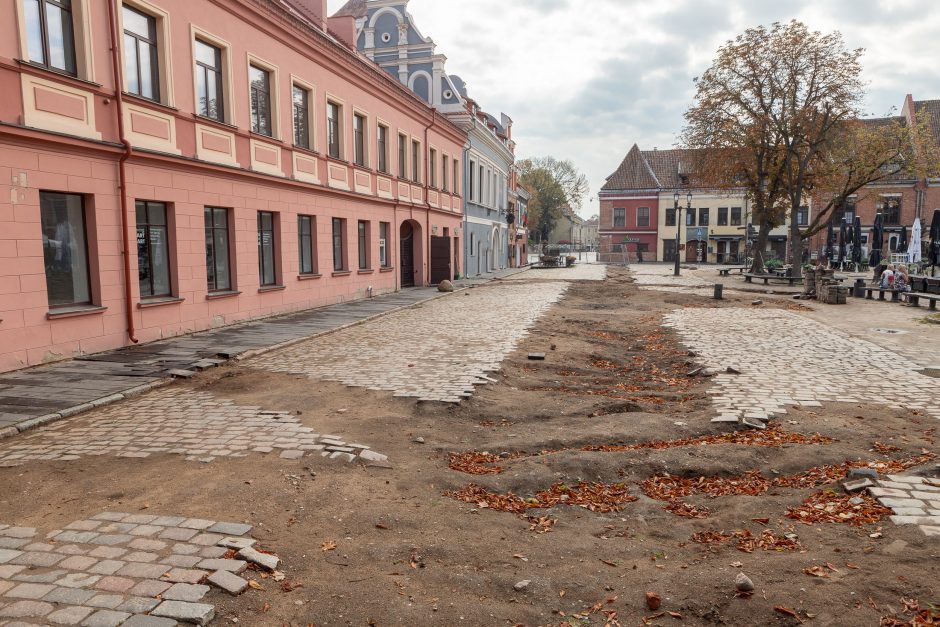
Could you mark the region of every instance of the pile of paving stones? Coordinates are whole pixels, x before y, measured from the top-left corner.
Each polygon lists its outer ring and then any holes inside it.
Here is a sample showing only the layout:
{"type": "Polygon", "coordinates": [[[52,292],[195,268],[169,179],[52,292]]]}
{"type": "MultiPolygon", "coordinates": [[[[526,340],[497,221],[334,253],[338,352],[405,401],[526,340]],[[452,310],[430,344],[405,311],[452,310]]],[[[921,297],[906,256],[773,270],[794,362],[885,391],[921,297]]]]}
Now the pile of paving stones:
{"type": "Polygon", "coordinates": [[[280,561],[275,555],[255,549],[255,540],[248,537],[251,525],[182,517],[104,512],[89,519],[77,521],[37,539],[37,529],[0,524],[0,625],[7,627],[38,624],[79,625],[86,627],[172,627],[179,622],[204,625],[214,619],[215,607],[204,599],[212,586],[236,596],[249,588],[249,582],[241,575],[249,568],[273,571],[280,561]]]}
{"type": "Polygon", "coordinates": [[[182,455],[189,461],[210,462],[218,458],[247,456],[252,453],[268,454],[275,452],[282,458],[298,459],[312,453],[346,462],[385,463],[388,457],[372,451],[368,445],[348,443],[339,436],[315,433],[312,428],[304,426],[293,412],[266,411],[256,406],[241,406],[207,392],[176,388],[164,388],[144,396],[104,408],[74,421],[56,423],[0,444],[0,467],[16,466],[28,461],[43,460],[76,460],[86,456],[112,455],[128,458],[144,458],[153,454],[166,453],[182,455]]]}
{"type": "Polygon", "coordinates": [[[940,480],[914,476],[888,475],[886,479],[875,480],[876,487],[869,488],[869,492],[883,505],[893,510],[895,515],[890,518],[896,525],[917,525],[928,536],[940,538],[940,480]]]}

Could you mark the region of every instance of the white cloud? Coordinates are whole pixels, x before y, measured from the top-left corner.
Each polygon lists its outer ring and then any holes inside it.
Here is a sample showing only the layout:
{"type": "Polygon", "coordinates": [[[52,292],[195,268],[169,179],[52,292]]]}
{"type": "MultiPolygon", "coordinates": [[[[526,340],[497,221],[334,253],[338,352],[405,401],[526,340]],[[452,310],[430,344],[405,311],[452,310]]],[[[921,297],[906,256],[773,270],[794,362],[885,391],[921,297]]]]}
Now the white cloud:
{"type": "MultiPolygon", "coordinates": [[[[849,46],[866,48],[865,77],[869,84],[867,108],[878,116],[901,106],[906,92],[920,99],[940,98],[937,62],[940,57],[940,16],[935,0],[662,0],[490,0],[410,0],[409,9],[423,33],[432,38],[448,59],[447,70],[464,78],[473,97],[491,113],[505,112],[515,120],[514,133],[520,157],[551,154],[560,158],[571,158],[589,177],[594,195],[634,142],[645,148],[672,146],[683,123],[682,115],[693,95],[692,79],[708,67],[717,47],[747,27],[798,18],[819,31],[841,30],[849,46]]],[[[584,216],[597,212],[595,200],[581,209],[584,216]]],[[[339,8],[345,0],[329,0],[331,11],[339,8]]]]}

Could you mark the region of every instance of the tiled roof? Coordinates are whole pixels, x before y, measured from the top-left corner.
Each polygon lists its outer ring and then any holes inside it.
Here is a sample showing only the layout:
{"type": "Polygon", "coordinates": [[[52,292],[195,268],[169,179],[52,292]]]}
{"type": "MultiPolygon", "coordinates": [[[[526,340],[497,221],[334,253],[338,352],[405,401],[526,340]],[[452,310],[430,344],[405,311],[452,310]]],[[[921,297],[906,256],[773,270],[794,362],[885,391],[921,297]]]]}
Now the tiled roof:
{"type": "Polygon", "coordinates": [[[602,187],[602,191],[652,189],[658,189],[660,185],[653,172],[643,155],[638,146],[635,143],[618,168],[607,180],[606,184],[602,187]]]}
{"type": "Polygon", "coordinates": [[[358,18],[365,17],[368,13],[367,0],[348,0],[345,5],[338,10],[334,15],[334,17],[345,16],[350,16],[358,18]]]}
{"type": "Polygon", "coordinates": [[[930,123],[932,132],[935,140],[940,144],[940,100],[927,100],[923,101],[914,101],[915,111],[918,114],[925,112],[929,113],[931,118],[930,123]]]}

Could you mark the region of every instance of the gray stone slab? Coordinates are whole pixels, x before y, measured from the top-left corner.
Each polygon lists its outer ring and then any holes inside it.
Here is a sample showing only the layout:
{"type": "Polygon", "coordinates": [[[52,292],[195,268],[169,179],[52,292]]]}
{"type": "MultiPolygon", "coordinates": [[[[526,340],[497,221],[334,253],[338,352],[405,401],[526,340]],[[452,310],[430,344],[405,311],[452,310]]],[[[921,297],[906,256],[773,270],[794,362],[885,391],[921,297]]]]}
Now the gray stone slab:
{"type": "Polygon", "coordinates": [[[228,571],[218,571],[209,576],[208,581],[211,584],[235,596],[242,594],[248,587],[248,581],[228,571]]]}
{"type": "Polygon", "coordinates": [[[82,623],[82,627],[117,627],[126,621],[131,615],[130,613],[111,610],[99,610],[90,616],[82,623]]]}
{"type": "Polygon", "coordinates": [[[223,570],[235,573],[242,573],[247,567],[246,561],[235,559],[205,559],[198,564],[198,568],[213,571],[223,570]]]}
{"type": "Polygon", "coordinates": [[[57,587],[41,599],[47,602],[69,605],[82,605],[97,594],[90,590],[57,587]]]}
{"type": "Polygon", "coordinates": [[[47,615],[44,619],[56,625],[80,625],[85,618],[95,611],[93,608],[83,607],[77,607],[73,606],[57,610],[47,615]]]}
{"type": "Polygon", "coordinates": [[[0,618],[40,618],[47,615],[55,609],[53,605],[47,602],[31,600],[20,600],[0,608],[0,618]]]}
{"type": "Polygon", "coordinates": [[[213,605],[168,600],[162,603],[152,611],[152,615],[172,618],[182,622],[191,623],[199,625],[205,625],[214,618],[215,613],[213,605]]]}
{"type": "Polygon", "coordinates": [[[207,529],[207,531],[225,536],[242,536],[251,531],[252,527],[251,525],[235,523],[219,522],[207,529]]]}
{"type": "Polygon", "coordinates": [[[252,548],[245,548],[238,551],[237,556],[241,559],[251,562],[268,570],[275,570],[279,564],[280,560],[277,556],[260,552],[252,548]]]}
{"type": "Polygon", "coordinates": [[[193,603],[201,601],[205,595],[209,592],[209,586],[198,584],[194,584],[176,583],[161,594],[162,598],[166,600],[173,600],[191,602],[193,603]]]}
{"type": "Polygon", "coordinates": [[[117,611],[128,612],[132,614],[144,614],[150,611],[160,603],[159,599],[144,597],[133,596],[128,598],[115,608],[117,611]]]}
{"type": "Polygon", "coordinates": [[[122,624],[122,627],[176,627],[178,623],[175,619],[154,616],[142,615],[135,615],[122,624]]]}

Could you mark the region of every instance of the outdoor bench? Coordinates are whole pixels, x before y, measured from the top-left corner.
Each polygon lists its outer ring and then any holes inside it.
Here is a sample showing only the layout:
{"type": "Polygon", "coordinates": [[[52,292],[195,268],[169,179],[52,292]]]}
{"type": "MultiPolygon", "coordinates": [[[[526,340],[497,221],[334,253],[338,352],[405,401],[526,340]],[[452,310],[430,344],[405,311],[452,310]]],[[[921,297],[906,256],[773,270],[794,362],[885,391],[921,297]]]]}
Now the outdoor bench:
{"type": "Polygon", "coordinates": [[[748,268],[744,267],[727,267],[723,268],[719,268],[718,272],[719,272],[720,276],[726,276],[724,277],[730,276],[730,272],[736,270],[739,274],[743,274],[746,269],[748,268]]]}
{"type": "Polygon", "coordinates": [[[778,277],[773,275],[765,275],[746,273],[744,275],[746,283],[752,283],[755,278],[763,280],[764,285],[769,285],[769,280],[772,279],[786,281],[792,286],[797,282],[802,283],[802,279],[791,276],[778,277]]]}
{"type": "Polygon", "coordinates": [[[935,295],[920,293],[915,293],[907,293],[907,298],[910,304],[915,307],[919,307],[919,301],[922,299],[929,301],[929,310],[937,310],[937,302],[940,301],[940,295],[935,295]]]}
{"type": "Polygon", "coordinates": [[[890,293],[892,302],[900,302],[900,293],[898,290],[890,289],[885,289],[878,287],[865,287],[866,295],[866,300],[874,300],[874,293],[876,292],[880,294],[878,300],[882,301],[886,301],[885,294],[890,293]]]}

